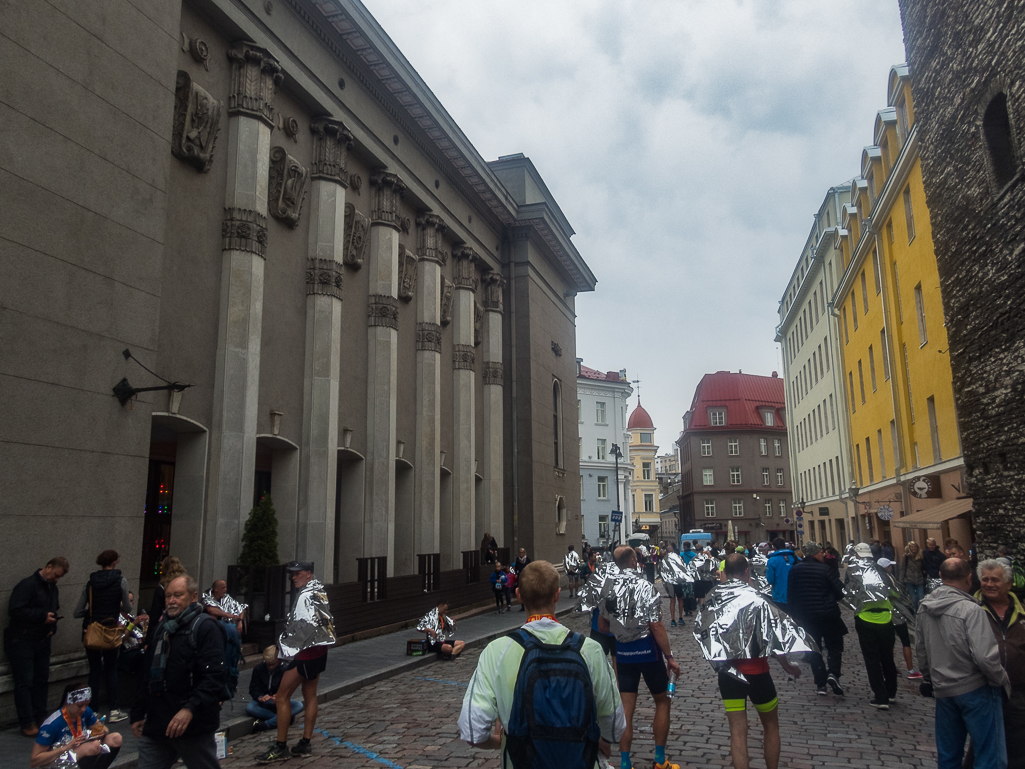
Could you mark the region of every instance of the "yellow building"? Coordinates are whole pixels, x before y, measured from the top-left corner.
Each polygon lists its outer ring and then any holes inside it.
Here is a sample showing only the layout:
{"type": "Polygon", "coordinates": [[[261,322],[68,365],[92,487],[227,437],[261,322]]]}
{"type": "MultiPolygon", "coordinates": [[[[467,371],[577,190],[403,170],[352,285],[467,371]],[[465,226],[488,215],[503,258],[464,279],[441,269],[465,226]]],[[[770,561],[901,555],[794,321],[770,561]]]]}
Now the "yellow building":
{"type": "Polygon", "coordinates": [[[630,436],[629,457],[634,469],[631,492],[633,531],[646,531],[655,539],[661,522],[659,511],[659,490],[656,472],[656,462],[658,446],[654,442],[655,428],[649,414],[641,405],[639,399],[637,407],[631,412],[627,426],[630,436]]]}
{"type": "Polygon", "coordinates": [[[970,523],[961,516],[971,509],[971,500],[962,499],[963,470],[938,272],[922,181],[918,133],[907,66],[899,64],[890,71],[887,108],[876,114],[873,145],[862,151],[861,175],[851,182],[851,196],[836,236],[837,257],[833,311],[838,318],[846,403],[849,419],[854,502],[862,523],[862,535],[892,540],[899,554],[908,538],[955,536],[966,546],[971,542],[970,523]]]}

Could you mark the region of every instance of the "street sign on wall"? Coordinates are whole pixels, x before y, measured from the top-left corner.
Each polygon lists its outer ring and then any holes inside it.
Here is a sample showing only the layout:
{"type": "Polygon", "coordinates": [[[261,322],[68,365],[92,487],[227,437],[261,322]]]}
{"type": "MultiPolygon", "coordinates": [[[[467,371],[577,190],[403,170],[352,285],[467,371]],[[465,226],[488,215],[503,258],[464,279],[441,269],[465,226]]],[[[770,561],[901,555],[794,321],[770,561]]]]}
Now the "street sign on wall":
{"type": "Polygon", "coordinates": [[[623,511],[612,510],[610,514],[610,522],[613,524],[621,524],[623,520],[623,511]]]}

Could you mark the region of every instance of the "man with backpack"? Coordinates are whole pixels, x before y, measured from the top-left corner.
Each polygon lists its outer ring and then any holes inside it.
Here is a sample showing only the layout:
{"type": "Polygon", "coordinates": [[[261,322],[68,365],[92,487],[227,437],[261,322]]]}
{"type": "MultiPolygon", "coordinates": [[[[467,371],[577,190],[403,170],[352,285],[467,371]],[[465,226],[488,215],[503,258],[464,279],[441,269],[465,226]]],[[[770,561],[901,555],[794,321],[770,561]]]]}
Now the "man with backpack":
{"type": "Polygon", "coordinates": [[[225,651],[225,635],[218,622],[203,611],[195,579],[186,575],[172,580],[166,587],[166,605],[163,618],[155,632],[148,658],[148,679],[139,689],[138,698],[131,712],[131,731],[138,739],[138,769],[169,769],[180,757],[188,769],[214,769],[219,766],[214,737],[220,722],[220,704],[226,696],[224,663],[225,651]]]}
{"type": "Polygon", "coordinates": [[[788,547],[782,538],[778,537],[771,541],[775,551],[768,556],[765,574],[766,580],[772,587],[772,598],[779,608],[785,611],[787,610],[787,591],[789,571],[797,561],[794,551],[788,547]]]}
{"type": "Polygon", "coordinates": [[[526,608],[527,620],[523,627],[490,643],[481,654],[466,692],[458,722],[460,738],[478,749],[501,749],[501,769],[526,769],[534,766],[535,756],[544,756],[544,765],[570,769],[594,769],[599,751],[608,757],[611,743],[619,741],[626,725],[624,712],[612,672],[599,645],[559,624],[554,614],[559,595],[559,573],[549,562],[533,561],[520,572],[517,596],[526,608]],[[536,729],[536,724],[545,724],[544,733],[536,729]]]}
{"type": "Polygon", "coordinates": [[[653,733],[655,744],[654,769],[679,769],[678,765],[672,764],[664,757],[670,724],[669,671],[679,678],[680,668],[673,657],[667,632],[661,620],[661,597],[652,584],[641,577],[637,570],[637,552],[629,546],[622,546],[614,552],[615,563],[621,570],[604,584],[600,602],[599,632],[612,631],[615,636],[618,685],[623,702],[627,724],[623,737],[619,741],[621,769],[632,769],[631,753],[633,733],[633,718],[642,676],[655,702],[653,733]]]}

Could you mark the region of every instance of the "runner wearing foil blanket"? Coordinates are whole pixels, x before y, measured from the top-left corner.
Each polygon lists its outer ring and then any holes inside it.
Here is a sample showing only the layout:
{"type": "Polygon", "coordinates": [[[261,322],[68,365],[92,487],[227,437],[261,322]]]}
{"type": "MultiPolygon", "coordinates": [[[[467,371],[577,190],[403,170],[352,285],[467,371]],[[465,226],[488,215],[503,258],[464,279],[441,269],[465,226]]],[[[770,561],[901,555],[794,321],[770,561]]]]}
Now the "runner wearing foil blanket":
{"type": "Polygon", "coordinates": [[[446,613],[449,607],[447,600],[441,599],[436,608],[427,613],[418,623],[417,630],[425,633],[431,650],[444,659],[450,660],[458,656],[465,647],[465,642],[452,639],[456,623],[446,613]]]}
{"type": "Polygon", "coordinates": [[[679,769],[678,765],[670,763],[665,755],[670,723],[670,700],[667,694],[669,679],[668,670],[678,677],[681,669],[673,657],[667,632],[661,620],[661,597],[652,584],[642,577],[637,570],[638,556],[632,547],[624,546],[615,549],[614,560],[620,571],[604,582],[600,601],[599,632],[615,634],[618,685],[627,719],[626,729],[619,743],[621,754],[620,769],[633,769],[630,755],[633,736],[633,718],[636,705],[641,677],[656,703],[653,730],[655,745],[654,769],[679,769]]]}
{"type": "Polygon", "coordinates": [[[800,668],[786,660],[786,653],[807,653],[815,651],[793,621],[750,585],[750,568],[745,555],[736,553],[726,556],[724,570],[725,580],[708,599],[695,619],[694,634],[705,657],[718,673],[718,682],[731,733],[731,755],[735,769],[750,769],[746,700],[750,699],[759,715],[764,731],[763,751],[767,769],[778,769],[781,746],[779,729],[777,693],[769,671],[768,658],[774,656],[786,672],[795,678],[801,676],[800,668]]]}
{"type": "Polygon", "coordinates": [[[599,644],[606,656],[611,655],[613,668],[616,666],[616,639],[611,630],[603,632],[599,629],[599,603],[605,582],[616,575],[620,569],[611,561],[596,568],[578,592],[580,612],[591,612],[591,623],[589,637],[599,644]]]}
{"type": "Polygon", "coordinates": [[[107,769],[116,758],[122,744],[122,735],[111,732],[97,717],[89,706],[92,695],[90,687],[75,688],[70,686],[65,691],[61,708],[45,719],[38,729],[30,760],[30,767],[37,769],[44,767],[55,769],[107,769]]]}
{"type": "Polygon", "coordinates": [[[289,661],[281,681],[276,702],[278,714],[277,741],[269,750],[255,760],[261,765],[289,759],[293,756],[306,757],[312,755],[311,741],[318,712],[317,688],[319,675],[325,670],[328,650],[336,643],[333,619],[324,586],[314,575],[312,562],[292,562],[287,567],[295,587],[299,592],[279,641],[282,658],[289,661]],[[288,752],[287,738],[291,717],[290,699],[293,693],[301,686],[304,708],[303,738],[288,752]]]}
{"type": "Polygon", "coordinates": [[[684,626],[685,602],[687,597],[693,597],[694,574],[682,556],[670,550],[658,561],[658,572],[667,591],[669,599],[671,614],[671,627],[677,627],[676,611],[679,607],[679,625],[684,626]]]}

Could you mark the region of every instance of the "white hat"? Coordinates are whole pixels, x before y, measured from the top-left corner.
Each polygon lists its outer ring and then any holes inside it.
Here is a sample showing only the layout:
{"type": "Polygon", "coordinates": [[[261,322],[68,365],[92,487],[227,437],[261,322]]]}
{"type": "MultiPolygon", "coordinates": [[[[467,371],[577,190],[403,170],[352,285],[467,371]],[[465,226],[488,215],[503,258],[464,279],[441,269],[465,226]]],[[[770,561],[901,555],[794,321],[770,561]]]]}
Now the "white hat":
{"type": "Polygon", "coordinates": [[[880,558],[877,562],[880,567],[886,568],[894,564],[895,562],[890,560],[886,558],[880,558]]]}
{"type": "Polygon", "coordinates": [[[873,557],[872,551],[870,546],[866,543],[860,543],[856,545],[855,550],[857,556],[864,558],[869,558],[873,557]]]}

